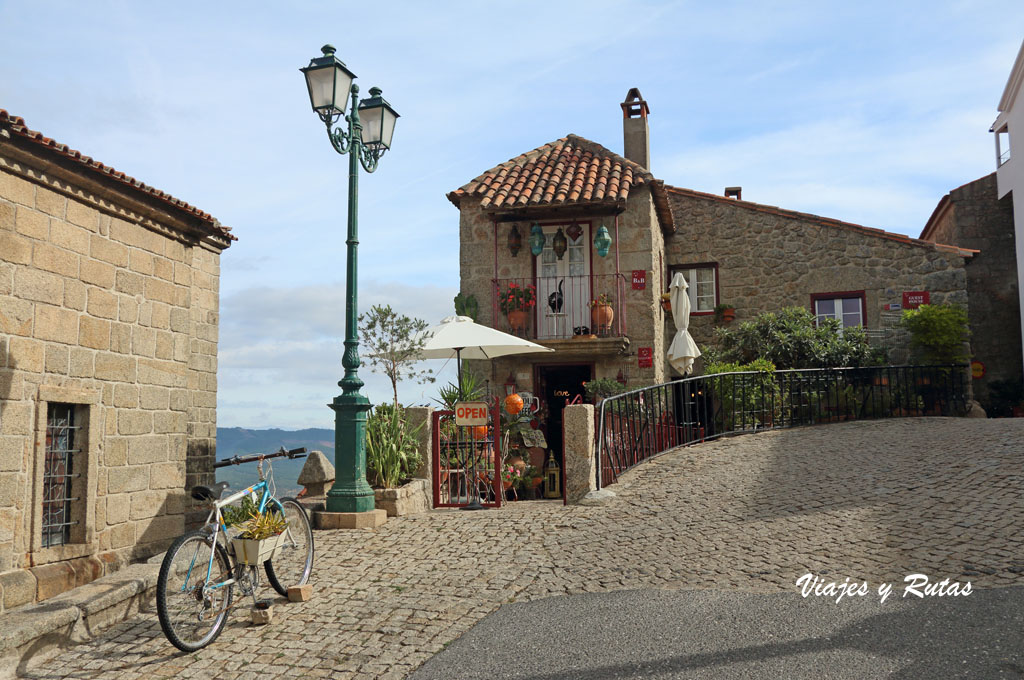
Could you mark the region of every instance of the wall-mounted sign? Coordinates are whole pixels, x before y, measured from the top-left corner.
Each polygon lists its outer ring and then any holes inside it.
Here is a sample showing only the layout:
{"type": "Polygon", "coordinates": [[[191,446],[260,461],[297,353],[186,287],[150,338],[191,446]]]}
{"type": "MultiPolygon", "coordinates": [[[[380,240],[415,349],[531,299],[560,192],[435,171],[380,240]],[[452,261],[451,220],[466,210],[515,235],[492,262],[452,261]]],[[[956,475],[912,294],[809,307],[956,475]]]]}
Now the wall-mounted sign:
{"type": "Polygon", "coordinates": [[[974,359],[971,363],[971,367],[972,377],[975,379],[979,379],[985,376],[986,370],[985,364],[982,362],[974,359]]]}
{"type": "Polygon", "coordinates": [[[888,303],[884,305],[884,310],[889,311],[901,311],[902,307],[901,303],[888,303]]]}
{"type": "Polygon", "coordinates": [[[632,270],[632,289],[637,290],[642,290],[646,288],[646,270],[632,270]]]}
{"type": "Polygon", "coordinates": [[[653,367],[653,353],[651,347],[639,347],[637,351],[638,359],[638,367],[643,368],[653,367]]]}
{"type": "Polygon", "coordinates": [[[930,295],[929,291],[905,291],[902,295],[902,305],[904,309],[915,309],[924,304],[929,304],[930,299],[930,295]]]}
{"type": "Polygon", "coordinates": [[[455,404],[456,426],[467,426],[488,425],[488,405],[484,402],[460,402],[455,404]]]}

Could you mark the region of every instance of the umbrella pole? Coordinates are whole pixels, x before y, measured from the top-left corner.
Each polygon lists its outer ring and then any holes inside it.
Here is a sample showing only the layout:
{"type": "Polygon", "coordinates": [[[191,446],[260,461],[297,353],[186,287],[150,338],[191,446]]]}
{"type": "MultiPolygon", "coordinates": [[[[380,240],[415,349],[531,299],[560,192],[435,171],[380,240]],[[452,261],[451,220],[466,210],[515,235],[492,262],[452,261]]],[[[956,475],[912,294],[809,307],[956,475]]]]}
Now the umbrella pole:
{"type": "MultiPolygon", "coordinates": [[[[477,467],[477,450],[472,450],[472,458],[471,474],[473,493],[473,499],[469,504],[460,508],[463,510],[481,510],[486,509],[482,504],[480,499],[479,482],[477,467]]],[[[460,401],[463,397],[462,390],[462,385],[461,348],[456,348],[458,391],[460,401]]]]}

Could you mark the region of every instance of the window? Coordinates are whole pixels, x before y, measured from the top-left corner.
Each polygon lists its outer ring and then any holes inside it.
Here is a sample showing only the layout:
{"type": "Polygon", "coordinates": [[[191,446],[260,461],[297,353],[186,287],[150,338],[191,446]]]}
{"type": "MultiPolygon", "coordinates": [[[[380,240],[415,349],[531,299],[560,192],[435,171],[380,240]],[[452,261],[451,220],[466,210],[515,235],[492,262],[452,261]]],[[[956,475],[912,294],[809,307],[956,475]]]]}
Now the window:
{"type": "Polygon", "coordinates": [[[864,326],[864,291],[833,293],[816,294],[812,295],[812,305],[817,322],[827,318],[833,318],[838,320],[843,328],[855,326],[864,326]]]}
{"type": "Polygon", "coordinates": [[[698,265],[676,266],[670,268],[669,284],[675,273],[682,273],[688,285],[688,290],[691,308],[691,314],[706,313],[713,313],[718,300],[717,287],[717,264],[700,264],[698,265]]]}
{"type": "Polygon", "coordinates": [[[1011,154],[1010,140],[1008,131],[1008,127],[1004,127],[996,133],[997,168],[1001,166],[1010,160],[1011,154]]]}
{"type": "Polygon", "coordinates": [[[71,528],[79,523],[73,518],[72,504],[81,499],[75,496],[75,491],[80,485],[73,483],[82,476],[76,468],[81,454],[80,449],[76,449],[76,431],[80,428],[76,425],[74,404],[51,403],[47,404],[46,444],[43,477],[42,526],[42,548],[71,543],[71,528]]]}

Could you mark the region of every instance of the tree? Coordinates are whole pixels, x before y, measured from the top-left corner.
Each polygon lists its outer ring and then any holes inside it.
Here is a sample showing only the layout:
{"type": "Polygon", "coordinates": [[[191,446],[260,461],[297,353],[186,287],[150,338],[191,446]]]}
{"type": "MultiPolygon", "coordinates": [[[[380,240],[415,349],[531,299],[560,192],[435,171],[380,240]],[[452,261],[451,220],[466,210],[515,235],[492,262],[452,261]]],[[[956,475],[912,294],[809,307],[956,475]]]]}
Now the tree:
{"type": "Polygon", "coordinates": [[[402,380],[413,380],[422,384],[435,381],[431,369],[418,369],[414,366],[419,360],[419,353],[425,342],[425,338],[416,338],[417,334],[426,329],[427,323],[420,319],[399,315],[388,305],[382,306],[374,305],[369,313],[360,315],[359,320],[361,342],[368,350],[364,356],[368,359],[372,370],[384,373],[392,383],[394,398],[394,406],[398,405],[397,383],[402,380]]]}
{"type": "Polygon", "coordinates": [[[963,364],[970,358],[967,343],[970,335],[968,315],[965,309],[956,305],[943,304],[931,305],[925,304],[914,310],[904,310],[900,323],[911,332],[911,347],[919,361],[931,364],[963,364]]]}

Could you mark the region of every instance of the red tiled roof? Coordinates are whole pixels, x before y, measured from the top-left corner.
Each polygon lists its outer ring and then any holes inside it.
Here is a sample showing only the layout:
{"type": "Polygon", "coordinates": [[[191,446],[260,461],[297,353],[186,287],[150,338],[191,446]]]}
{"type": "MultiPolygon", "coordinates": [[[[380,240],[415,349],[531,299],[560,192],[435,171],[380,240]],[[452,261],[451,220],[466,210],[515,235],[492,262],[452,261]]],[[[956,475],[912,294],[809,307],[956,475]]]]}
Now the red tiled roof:
{"type": "Polygon", "coordinates": [[[970,257],[981,251],[950,245],[940,244],[915,238],[902,234],[895,233],[807,213],[784,209],[778,207],[740,200],[678,187],[667,186],[668,192],[700,199],[712,199],[719,202],[736,205],[756,211],[805,220],[824,226],[844,228],[867,235],[899,242],[909,245],[918,246],[957,254],[963,257],[970,257]]]}
{"type": "Polygon", "coordinates": [[[671,231],[671,215],[665,200],[657,201],[658,194],[664,199],[664,185],[638,163],[627,159],[590,140],[572,134],[515,157],[487,171],[446,196],[457,206],[464,197],[480,197],[480,206],[486,210],[499,210],[603,204],[623,205],[633,187],[648,184],[656,195],[657,212],[664,230],[671,231]]]}
{"type": "Polygon", "coordinates": [[[82,153],[28,128],[23,118],[10,115],[5,109],[0,109],[0,127],[62,155],[104,176],[121,182],[138,191],[161,200],[202,220],[209,223],[212,231],[230,241],[238,238],[230,234],[230,228],[222,225],[211,215],[169,194],[149,186],[134,178],[109,166],[103,164],[82,153]]]}
{"type": "Polygon", "coordinates": [[[638,164],[628,160],[589,140],[571,134],[565,137],[518,156],[489,170],[460,188],[447,195],[456,205],[463,196],[481,196],[481,207],[486,209],[560,205],[578,203],[611,202],[625,201],[631,188],[653,180],[653,175],[638,164]]]}

